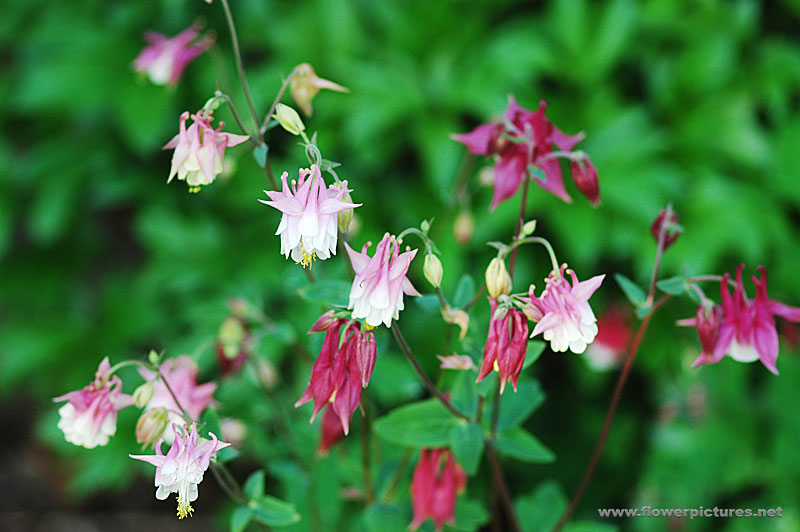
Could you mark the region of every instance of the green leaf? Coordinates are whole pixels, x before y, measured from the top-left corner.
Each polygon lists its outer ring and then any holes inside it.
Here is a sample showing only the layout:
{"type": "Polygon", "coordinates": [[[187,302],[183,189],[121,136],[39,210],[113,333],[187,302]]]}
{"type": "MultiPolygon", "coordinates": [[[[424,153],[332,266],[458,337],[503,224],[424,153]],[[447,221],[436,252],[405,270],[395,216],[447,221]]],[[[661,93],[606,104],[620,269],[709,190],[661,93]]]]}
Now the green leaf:
{"type": "Polygon", "coordinates": [[[388,441],[402,446],[421,447],[443,447],[448,446],[450,439],[450,431],[459,421],[436,399],[431,399],[406,405],[395,409],[375,422],[374,428],[379,435],[388,441]]]}
{"type": "Polygon", "coordinates": [[[257,499],[264,495],[264,490],[265,472],[262,470],[258,470],[249,476],[244,485],[243,489],[248,498],[252,500],[257,499]]]}
{"type": "Polygon", "coordinates": [[[411,515],[406,508],[402,508],[398,506],[381,503],[377,503],[367,509],[364,513],[363,517],[366,527],[369,532],[406,532],[411,519],[411,515]]]}
{"type": "Polygon", "coordinates": [[[243,532],[252,519],[253,511],[249,506],[239,506],[232,512],[230,523],[230,532],[243,532]]]}
{"type": "Polygon", "coordinates": [[[450,400],[453,406],[468,416],[472,416],[476,413],[478,397],[477,388],[475,381],[475,374],[471,371],[459,371],[454,383],[450,391],[451,395],[450,400]]]}
{"type": "Polygon", "coordinates": [[[463,497],[457,503],[455,515],[455,524],[448,528],[463,532],[473,532],[488,522],[490,516],[483,504],[473,499],[463,497]]]}
{"type": "Polygon", "coordinates": [[[500,409],[498,418],[497,429],[500,432],[518,425],[525,421],[533,412],[545,400],[545,395],[537,381],[527,381],[519,384],[517,392],[507,388],[500,397],[500,409]]]}
{"type": "Polygon", "coordinates": [[[527,346],[525,359],[523,365],[523,371],[532,365],[541,356],[544,351],[547,343],[539,340],[529,340],[527,346]]]}
{"type": "Polygon", "coordinates": [[[484,448],[484,442],[483,433],[480,427],[474,422],[462,422],[452,427],[450,434],[450,448],[458,462],[461,464],[469,475],[474,475],[477,471],[484,448]]]}
{"type": "Polygon", "coordinates": [[[266,495],[254,500],[250,501],[249,506],[252,510],[254,519],[264,525],[277,527],[290,525],[299,521],[301,516],[296,512],[294,505],[271,496],[266,495]]]}
{"type": "Polygon", "coordinates": [[[298,289],[298,295],[307,301],[329,305],[347,306],[350,290],[352,283],[348,281],[337,279],[330,279],[328,280],[321,280],[298,289]]]}
{"type": "Polygon", "coordinates": [[[614,276],[616,281],[630,302],[636,307],[640,307],[645,303],[646,297],[644,290],[631,280],[625,276],[619,273],[614,276]]]}
{"type": "Polygon", "coordinates": [[[465,273],[460,279],[456,288],[453,298],[453,305],[457,308],[462,308],[473,298],[476,292],[475,283],[471,275],[465,273]]]}
{"type": "Polygon", "coordinates": [[[673,295],[682,295],[686,290],[686,285],[685,280],[681,277],[672,277],[664,279],[658,281],[656,285],[659,289],[668,294],[673,295]]]}
{"type": "Polygon", "coordinates": [[[533,494],[520,497],[515,501],[515,509],[524,532],[550,532],[557,522],[567,505],[567,499],[558,485],[552,481],[547,481],[539,485],[533,494]]]}
{"type": "Polygon", "coordinates": [[[521,427],[515,427],[498,435],[495,445],[498,451],[507,456],[523,461],[533,463],[552,463],[555,459],[555,454],[531,434],[521,427]]]}
{"type": "Polygon", "coordinates": [[[268,147],[265,143],[261,145],[256,147],[253,151],[253,156],[257,163],[260,168],[265,168],[268,151],[268,147]]]}

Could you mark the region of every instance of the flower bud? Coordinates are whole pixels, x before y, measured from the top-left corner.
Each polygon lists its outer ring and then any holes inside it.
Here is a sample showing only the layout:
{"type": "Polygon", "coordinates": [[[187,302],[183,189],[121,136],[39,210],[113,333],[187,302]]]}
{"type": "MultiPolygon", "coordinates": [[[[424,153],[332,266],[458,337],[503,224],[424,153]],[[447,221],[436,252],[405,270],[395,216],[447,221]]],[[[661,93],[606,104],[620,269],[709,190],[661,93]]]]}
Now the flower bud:
{"type": "Polygon", "coordinates": [[[274,116],[282,127],[287,131],[294,135],[299,135],[306,129],[298,113],[292,108],[286,105],[278,103],[274,116]]]}
{"type": "Polygon", "coordinates": [[[153,365],[159,365],[161,360],[161,355],[157,352],[155,350],[151,350],[148,354],[148,361],[153,365]]]}
{"type": "Polygon", "coordinates": [[[469,316],[464,310],[458,309],[453,309],[446,304],[440,311],[445,322],[458,325],[460,329],[459,339],[463,340],[468,330],[470,321],[469,316]]]}
{"type": "Polygon", "coordinates": [[[528,236],[534,233],[536,228],[537,222],[536,220],[532,220],[525,223],[524,224],[522,228],[522,235],[524,236],[528,236]]]}
{"type": "MultiPolygon", "coordinates": [[[[353,218],[354,212],[354,208],[347,208],[338,212],[337,219],[339,230],[344,233],[348,232],[353,218]]],[[[330,186],[333,188],[343,188],[344,192],[341,198],[341,201],[352,204],[353,202],[350,193],[351,191],[347,189],[347,181],[344,181],[330,186]]]]}
{"type": "Polygon", "coordinates": [[[594,207],[598,206],[600,202],[600,196],[597,170],[587,157],[579,161],[570,161],[570,167],[573,180],[580,192],[591,202],[594,207]]]}
{"type": "Polygon", "coordinates": [[[144,446],[152,445],[159,440],[167,427],[169,420],[169,414],[166,408],[161,407],[147,410],[140,416],[136,426],[136,441],[144,446]]]}
{"type": "Polygon", "coordinates": [[[511,291],[511,277],[506,269],[504,261],[496,256],[490,263],[486,270],[485,275],[486,286],[490,296],[495,299],[502,295],[508,295],[511,291]]]}
{"type": "Polygon", "coordinates": [[[134,399],[134,404],[139,408],[144,408],[148,404],[154,393],[154,386],[151,380],[141,385],[135,390],[133,395],[134,399]]]}
{"type": "Polygon", "coordinates": [[[470,211],[462,211],[457,216],[454,223],[454,235],[456,240],[461,244],[467,244],[471,239],[474,232],[474,221],[470,211]]]}
{"type": "Polygon", "coordinates": [[[433,254],[428,254],[425,256],[424,263],[423,272],[426,279],[435,289],[440,287],[443,274],[443,268],[440,259],[433,254]]]}
{"type": "Polygon", "coordinates": [[[243,324],[241,320],[234,316],[228,316],[222,323],[218,332],[218,340],[224,356],[229,359],[233,359],[237,357],[242,348],[246,332],[243,324]]]}
{"type": "Polygon", "coordinates": [[[442,369],[469,370],[475,367],[472,358],[468,355],[458,355],[456,352],[451,355],[447,356],[436,355],[441,363],[440,368],[442,369]]]}
{"type": "Polygon", "coordinates": [[[668,209],[664,208],[653,222],[651,226],[651,234],[658,243],[660,233],[663,225],[667,225],[664,229],[665,233],[664,244],[664,251],[675,242],[682,232],[682,228],[679,223],[677,214],[669,208],[669,215],[667,217],[668,209]]]}

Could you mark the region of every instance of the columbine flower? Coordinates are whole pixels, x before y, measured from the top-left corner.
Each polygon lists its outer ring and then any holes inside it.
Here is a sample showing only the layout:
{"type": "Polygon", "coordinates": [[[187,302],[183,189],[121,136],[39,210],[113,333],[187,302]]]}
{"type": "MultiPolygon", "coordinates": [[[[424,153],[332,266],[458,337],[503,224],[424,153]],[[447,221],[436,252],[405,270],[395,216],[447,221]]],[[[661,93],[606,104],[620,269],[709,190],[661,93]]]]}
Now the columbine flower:
{"type": "Polygon", "coordinates": [[[586,360],[593,369],[600,371],[608,370],[618,365],[621,361],[631,336],[631,332],[626,314],[620,309],[616,307],[612,307],[599,316],[597,322],[598,332],[593,342],[587,347],[586,360]]]}
{"type": "Polygon", "coordinates": [[[356,275],[351,288],[348,308],[353,309],[352,318],[357,319],[364,319],[368,326],[375,327],[382,323],[390,328],[391,320],[399,318],[399,311],[404,309],[403,294],[421,296],[406,277],[409,266],[418,250],[412,250],[399,254],[399,245],[394,237],[386,233],[377,246],[373,257],[368,257],[367,250],[371,245],[370,241],[364,245],[360,254],[344,243],[356,275]]]}
{"type": "MultiPolygon", "coordinates": [[[[183,420],[180,407],[183,407],[192,419],[198,419],[204,410],[213,401],[213,394],[216,388],[216,383],[211,382],[200,385],[196,384],[199,368],[192,358],[187,355],[178,357],[165,360],[160,367],[160,371],[168,383],[172,391],[180,402],[180,406],[176,405],[175,400],[157,373],[143,368],[138,369],[140,373],[145,380],[153,382],[154,390],[153,396],[147,404],[146,409],[166,408],[169,412],[171,423],[181,424],[183,420]]],[[[172,434],[166,429],[161,437],[170,442],[172,434]]]]}
{"type": "MultiPolygon", "coordinates": [[[[513,96],[509,96],[509,104],[502,120],[479,126],[469,133],[452,135],[453,139],[464,144],[472,153],[480,155],[498,155],[498,160],[494,169],[494,194],[490,209],[495,209],[500,202],[513,196],[519,188],[523,177],[531,165],[538,168],[544,173],[544,179],[532,179],[538,186],[567,202],[572,201],[564,187],[560,163],[555,157],[548,157],[553,151],[553,145],[563,151],[569,151],[583,138],[583,134],[572,136],[566,135],[556,128],[545,116],[546,103],[541,101],[538,110],[532,112],[519,106],[513,96]]],[[[587,193],[579,186],[582,192],[587,193]]]]}
{"type": "Polygon", "coordinates": [[[425,521],[429,518],[433,518],[437,532],[443,528],[444,523],[454,524],[457,494],[463,492],[466,486],[466,475],[463,469],[455,460],[448,449],[422,449],[413,477],[410,489],[411,493],[414,516],[409,528],[414,531],[425,521]]]}
{"type": "Polygon", "coordinates": [[[736,286],[732,297],[728,288],[729,274],[723,276],[720,289],[722,301],[721,317],[717,314],[705,315],[699,308],[697,317],[679,322],[680,325],[697,326],[703,351],[692,367],[719,362],[727,354],[738,362],[752,362],[759,359],[769,371],[777,375],[776,362],[779,350],[779,341],[774,319],[774,315],[779,315],[790,321],[800,322],[800,308],[789,306],[777,301],[769,300],[767,292],[767,273],[764,267],[758,267],[761,278],[751,277],[756,287],[755,301],[749,301],[743,287],[742,272],[744,265],[740,263],[736,273],[736,286]]]}
{"type": "Polygon", "coordinates": [[[323,79],[318,77],[310,64],[303,63],[295,67],[290,83],[290,92],[295,102],[307,116],[311,116],[313,111],[311,103],[316,94],[322,89],[326,89],[341,92],[350,92],[347,88],[328,80],[323,79]]]}
{"type": "Polygon", "coordinates": [[[314,406],[311,422],[326,404],[331,403],[332,408],[338,417],[345,434],[349,433],[349,419],[360,403],[361,390],[367,386],[374,367],[377,351],[373,331],[362,331],[359,323],[346,320],[329,321],[326,313],[309,332],[327,331],[320,353],[313,366],[309,385],[295,406],[300,406],[313,400],[314,406]],[[340,345],[340,331],[345,328],[340,345]]]}
{"type": "Polygon", "coordinates": [[[678,238],[682,232],[682,228],[679,224],[677,213],[669,209],[669,217],[668,214],[668,208],[664,208],[660,212],[651,225],[651,233],[657,243],[662,228],[666,223],[665,231],[664,246],[664,250],[671,246],[678,238]]]}
{"type": "Polygon", "coordinates": [[[215,131],[210,124],[213,119],[210,113],[191,114],[185,111],[180,117],[179,132],[163,149],[174,149],[168,183],[177,175],[178,179],[186,181],[192,192],[198,191],[200,186],[207,185],[213,182],[216,176],[222,172],[223,168],[222,164],[226,147],[235,146],[247,140],[248,136],[222,132],[224,123],[220,122],[219,126],[215,131]],[[187,130],[185,122],[191,116],[193,123],[187,130]]]}
{"type": "Polygon", "coordinates": [[[305,267],[310,266],[315,259],[324,260],[335,254],[338,236],[337,223],[337,212],[360,206],[343,200],[344,194],[350,193],[344,180],[339,187],[333,185],[327,188],[318,166],[313,164],[310,169],[300,169],[298,182],[293,180],[291,190],[287,182],[288,173],[284,172],[281,177],[282,191],[265,191],[271,200],[258,200],[283,212],[276,234],[281,236],[281,253],[288,258],[290,254],[293,260],[305,267]]]}
{"type": "Polygon", "coordinates": [[[108,356],[100,362],[94,381],[81,390],[71,392],[55,398],[54,401],[69,401],[59,409],[60,420],[57,427],[62,430],[68,442],[90,449],[108,444],[110,438],[116,431],[117,411],[133,404],[134,397],[121,393],[122,383],[117,375],[109,376],[110,365],[108,356]]]}
{"type": "Polygon", "coordinates": [[[331,404],[328,404],[322,419],[321,437],[317,453],[321,456],[326,456],[330,450],[344,435],[343,427],[336,413],[333,409],[331,404]]]}
{"type": "Polygon", "coordinates": [[[519,310],[513,307],[496,319],[495,317],[498,306],[495,298],[489,298],[491,306],[491,319],[488,337],[484,349],[484,355],[482,365],[476,382],[480,382],[494,370],[500,373],[500,393],[504,391],[506,384],[510,379],[515,392],[517,388],[517,381],[525,359],[528,337],[528,325],[526,316],[519,310]]]}
{"type": "Polygon", "coordinates": [[[192,43],[198,35],[198,28],[196,24],[174,37],[169,38],[161,34],[153,32],[145,32],[145,39],[149,44],[134,61],[134,69],[138,72],[147,74],[153,83],[160,85],[170,84],[175,85],[179,80],[186,66],[196,57],[208,49],[214,42],[213,38],[205,36],[198,41],[192,43]]]}
{"type": "Polygon", "coordinates": [[[593,341],[598,331],[595,317],[589,305],[588,300],[601,284],[605,275],[596,276],[580,283],[574,271],[566,270],[572,278],[572,287],[564,276],[565,264],[559,273],[553,271],[546,280],[546,287],[538,298],[534,294],[534,286],[530,288],[528,301],[530,306],[529,317],[538,322],[530,337],[543,333],[544,340],[550,341],[552,351],[561,352],[568,349],[577,354],[583,353],[588,345],[593,341]]]}
{"type": "Polygon", "coordinates": [[[161,448],[162,441],[155,446],[156,455],[128,455],[132,458],[149,463],[157,467],[155,475],[156,495],[157,500],[164,500],[172,493],[177,493],[177,516],[181,519],[192,515],[193,509],[190,503],[195,501],[198,496],[198,487],[210,462],[217,452],[231,444],[218,440],[214,434],[209,432],[211,440],[198,445],[198,438],[195,422],[190,429],[179,430],[177,425],[173,425],[174,440],[168,453],[164,455],[161,448]]]}

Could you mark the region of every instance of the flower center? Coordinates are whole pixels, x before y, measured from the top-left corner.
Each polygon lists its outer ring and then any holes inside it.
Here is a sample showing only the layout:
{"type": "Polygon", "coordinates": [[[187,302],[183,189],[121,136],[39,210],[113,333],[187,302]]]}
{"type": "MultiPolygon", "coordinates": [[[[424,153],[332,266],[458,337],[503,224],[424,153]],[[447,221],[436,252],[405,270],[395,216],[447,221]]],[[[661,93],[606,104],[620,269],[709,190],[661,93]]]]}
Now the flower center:
{"type": "Polygon", "coordinates": [[[176,499],[178,500],[177,514],[178,518],[182,519],[188,516],[192,516],[193,509],[189,501],[179,495],[176,499]]]}
{"type": "Polygon", "coordinates": [[[302,252],[300,263],[304,268],[308,267],[310,270],[313,262],[316,260],[316,251],[310,254],[304,249],[302,252]]]}
{"type": "Polygon", "coordinates": [[[187,190],[191,193],[197,193],[199,192],[201,187],[199,186],[190,186],[187,190]]]}

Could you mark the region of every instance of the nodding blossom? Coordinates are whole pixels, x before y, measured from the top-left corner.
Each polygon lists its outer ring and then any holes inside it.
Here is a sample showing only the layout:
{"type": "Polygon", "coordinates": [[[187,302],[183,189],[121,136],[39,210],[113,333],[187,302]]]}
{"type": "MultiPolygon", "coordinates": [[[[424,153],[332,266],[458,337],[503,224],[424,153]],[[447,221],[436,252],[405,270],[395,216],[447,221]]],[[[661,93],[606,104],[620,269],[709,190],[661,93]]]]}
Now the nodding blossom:
{"type": "Polygon", "coordinates": [[[219,441],[215,435],[209,432],[210,440],[198,445],[198,436],[195,422],[190,429],[184,428],[180,430],[177,424],[173,424],[174,437],[172,445],[167,454],[163,454],[161,447],[163,441],[159,441],[155,448],[155,455],[128,455],[132,458],[146,462],[156,466],[155,481],[157,500],[164,500],[172,493],[177,493],[177,516],[181,519],[192,515],[194,510],[191,505],[198,497],[198,485],[203,479],[204,473],[209,466],[211,458],[220,450],[230,446],[230,443],[219,441]]]}
{"type": "Polygon", "coordinates": [[[754,301],[749,301],[743,287],[742,276],[743,264],[737,267],[734,292],[732,297],[728,285],[730,277],[727,273],[723,276],[720,287],[722,306],[716,306],[708,313],[704,312],[701,305],[695,318],[680,321],[679,325],[696,326],[703,350],[699,358],[694,362],[693,367],[719,362],[727,354],[738,362],[751,362],[759,359],[768,370],[777,375],[776,361],[779,353],[779,344],[774,315],[779,315],[792,322],[800,322],[800,308],[786,305],[778,301],[770,300],[767,293],[767,270],[759,265],[760,280],[754,276],[750,276],[757,289],[754,301]]]}
{"type": "Polygon", "coordinates": [[[454,524],[455,520],[456,501],[457,495],[466,489],[466,475],[462,467],[454,458],[450,451],[446,449],[423,449],[420,453],[420,457],[415,469],[410,489],[414,516],[408,529],[415,530],[424,522],[431,517],[434,521],[436,530],[441,531],[445,523],[454,524]]]}
{"type": "Polygon", "coordinates": [[[311,116],[313,110],[311,101],[321,89],[325,89],[340,92],[349,92],[349,89],[331,81],[324,79],[318,77],[310,64],[305,63],[296,66],[290,82],[290,90],[292,97],[297,105],[307,116],[311,116]]]}
{"type": "Polygon", "coordinates": [[[319,319],[309,333],[326,330],[326,335],[319,355],[312,368],[311,379],[304,393],[294,406],[300,406],[313,400],[314,408],[311,419],[311,423],[321,409],[329,403],[340,421],[344,434],[349,434],[349,419],[360,403],[362,387],[366,389],[376,361],[377,347],[372,330],[361,330],[360,323],[341,319],[332,321],[328,312],[319,319]]]}
{"type": "Polygon", "coordinates": [[[54,401],[68,401],[59,410],[60,419],[57,427],[62,430],[68,442],[90,449],[107,444],[116,431],[117,411],[133,404],[134,398],[121,392],[122,382],[118,376],[108,376],[111,367],[107,356],[99,364],[94,381],[80,390],[71,392],[55,398],[54,401]]]}
{"type": "Polygon", "coordinates": [[[287,181],[289,173],[285,172],[281,175],[282,191],[264,191],[271,199],[258,201],[282,211],[282,216],[276,234],[281,236],[281,252],[287,258],[291,255],[292,259],[304,267],[310,267],[315,259],[324,260],[335,254],[338,236],[337,213],[360,206],[344,200],[343,197],[350,192],[345,181],[340,184],[327,187],[318,166],[314,164],[310,169],[300,169],[298,181],[292,181],[290,189],[287,181]]]}
{"type": "Polygon", "coordinates": [[[600,287],[605,275],[596,276],[580,283],[573,269],[567,270],[572,279],[572,287],[564,275],[565,265],[557,272],[553,271],[545,281],[546,286],[539,297],[534,296],[534,286],[530,287],[526,308],[526,315],[537,323],[530,337],[543,333],[544,340],[550,341],[551,349],[556,352],[562,352],[568,349],[577,354],[582,354],[598,333],[596,318],[588,302],[592,294],[600,287]]]}
{"type": "Polygon", "coordinates": [[[210,123],[213,119],[210,113],[203,113],[191,114],[187,111],[181,115],[179,125],[179,133],[162,148],[165,149],[174,149],[168,183],[176,176],[180,180],[186,181],[189,187],[190,192],[197,192],[201,186],[210,185],[223,170],[223,160],[226,148],[235,146],[248,140],[248,136],[222,132],[225,123],[220,122],[219,126],[216,130],[211,127],[210,123]],[[186,120],[191,116],[193,124],[186,129],[186,120]]]}
{"type": "Polygon", "coordinates": [[[193,43],[199,33],[197,25],[193,25],[176,36],[171,38],[155,32],[145,32],[145,40],[149,43],[134,61],[134,69],[138,72],[146,74],[156,85],[175,85],[179,80],[186,66],[196,57],[209,49],[215,40],[208,35],[193,43]]]}
{"type": "MultiPolygon", "coordinates": [[[[529,167],[535,167],[542,171],[543,178],[533,176],[533,181],[540,187],[567,202],[572,200],[565,190],[560,163],[553,153],[555,148],[567,153],[583,138],[583,134],[572,136],[564,134],[545,117],[546,102],[541,101],[537,110],[533,112],[519,106],[513,96],[509,96],[509,103],[502,119],[478,126],[471,133],[451,135],[453,139],[463,144],[473,153],[479,155],[494,155],[498,156],[494,171],[494,193],[491,205],[492,211],[503,201],[513,196],[518,190],[529,167]]],[[[583,154],[564,154],[571,159],[581,159],[582,165],[573,166],[573,170],[579,173],[574,179],[580,191],[594,204],[600,201],[595,169],[583,154]]]]}
{"type": "Polygon", "coordinates": [[[329,402],[323,415],[320,441],[317,453],[321,456],[326,456],[330,450],[344,435],[343,428],[338,416],[329,402]]]}
{"type": "Polygon", "coordinates": [[[400,311],[404,309],[403,294],[418,296],[421,295],[405,276],[416,253],[417,249],[399,253],[399,245],[395,237],[386,233],[378,244],[373,257],[369,257],[367,250],[372,244],[367,242],[360,253],[345,245],[355,273],[355,277],[351,288],[348,308],[353,310],[352,315],[353,319],[364,319],[368,327],[376,327],[382,323],[391,328],[391,319],[398,319],[400,311]]]}
{"type": "Polygon", "coordinates": [[[476,382],[480,382],[494,370],[500,374],[500,393],[504,391],[506,384],[510,379],[515,392],[517,388],[517,381],[525,359],[528,340],[528,321],[526,316],[519,310],[514,307],[510,308],[497,319],[494,318],[498,307],[497,301],[493,298],[489,298],[491,309],[491,318],[488,336],[484,349],[483,362],[476,382]]]}

